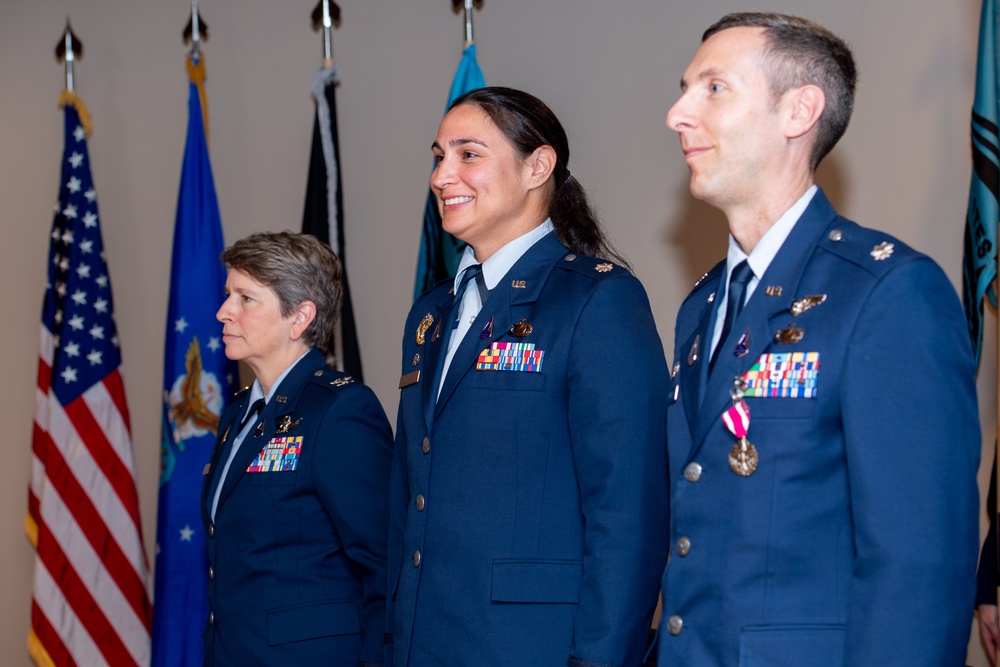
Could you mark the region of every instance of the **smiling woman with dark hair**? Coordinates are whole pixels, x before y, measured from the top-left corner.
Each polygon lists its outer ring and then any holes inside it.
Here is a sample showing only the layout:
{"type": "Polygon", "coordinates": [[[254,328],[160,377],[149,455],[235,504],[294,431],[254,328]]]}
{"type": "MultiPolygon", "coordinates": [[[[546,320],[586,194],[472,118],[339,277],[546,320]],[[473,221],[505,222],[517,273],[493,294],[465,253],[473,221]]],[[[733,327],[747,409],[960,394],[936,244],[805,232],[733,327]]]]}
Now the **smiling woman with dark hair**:
{"type": "Polygon", "coordinates": [[[487,665],[491,667],[638,666],[643,655],[666,553],[665,422],[667,369],[645,292],[609,245],[578,181],[568,171],[569,150],[564,130],[549,108],[532,95],[506,88],[483,88],[459,98],[441,123],[433,148],[437,164],[431,179],[446,230],[468,244],[455,280],[437,286],[414,303],[404,329],[400,404],[393,469],[389,570],[391,653],[395,666],[487,665]]]}

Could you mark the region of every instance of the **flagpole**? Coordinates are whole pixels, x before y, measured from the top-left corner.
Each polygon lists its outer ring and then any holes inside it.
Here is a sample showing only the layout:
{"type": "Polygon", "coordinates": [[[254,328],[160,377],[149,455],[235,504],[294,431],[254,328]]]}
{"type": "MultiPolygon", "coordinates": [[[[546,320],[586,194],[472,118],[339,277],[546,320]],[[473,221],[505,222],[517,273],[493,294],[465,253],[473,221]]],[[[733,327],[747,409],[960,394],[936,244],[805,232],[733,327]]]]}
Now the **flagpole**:
{"type": "Polygon", "coordinates": [[[473,8],[481,9],[483,4],[483,0],[452,0],[453,7],[453,11],[457,13],[460,8],[464,10],[465,44],[467,46],[474,43],[473,8]]]}
{"type": "Polygon", "coordinates": [[[332,31],[334,27],[340,28],[341,18],[341,8],[332,0],[321,0],[311,13],[312,26],[314,31],[322,31],[323,37],[323,68],[328,69],[333,66],[332,31]]]}
{"type": "Polygon", "coordinates": [[[209,40],[209,26],[204,21],[200,15],[198,8],[198,0],[191,0],[191,16],[183,32],[183,39],[185,44],[191,43],[190,55],[193,60],[197,61],[200,55],[200,50],[201,42],[209,40]]]}
{"type": "Polygon", "coordinates": [[[65,68],[66,90],[70,92],[74,92],[74,64],[76,59],[83,57],[83,45],[72,30],[69,17],[67,15],[66,26],[62,36],[56,46],[55,52],[57,63],[65,63],[65,68]]]}

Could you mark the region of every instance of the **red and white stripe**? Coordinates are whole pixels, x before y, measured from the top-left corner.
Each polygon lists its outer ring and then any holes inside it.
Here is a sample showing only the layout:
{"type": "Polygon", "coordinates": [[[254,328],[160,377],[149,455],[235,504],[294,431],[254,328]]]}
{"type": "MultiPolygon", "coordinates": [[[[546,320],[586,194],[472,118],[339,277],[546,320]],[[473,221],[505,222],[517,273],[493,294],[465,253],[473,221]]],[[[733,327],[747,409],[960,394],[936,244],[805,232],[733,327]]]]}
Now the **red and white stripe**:
{"type": "Polygon", "coordinates": [[[53,341],[49,331],[42,325],[33,443],[32,476],[29,493],[28,532],[37,546],[29,650],[40,665],[149,665],[152,609],[148,587],[147,562],[142,543],[129,421],[121,375],[117,369],[68,405],[62,406],[50,388],[53,341]]]}

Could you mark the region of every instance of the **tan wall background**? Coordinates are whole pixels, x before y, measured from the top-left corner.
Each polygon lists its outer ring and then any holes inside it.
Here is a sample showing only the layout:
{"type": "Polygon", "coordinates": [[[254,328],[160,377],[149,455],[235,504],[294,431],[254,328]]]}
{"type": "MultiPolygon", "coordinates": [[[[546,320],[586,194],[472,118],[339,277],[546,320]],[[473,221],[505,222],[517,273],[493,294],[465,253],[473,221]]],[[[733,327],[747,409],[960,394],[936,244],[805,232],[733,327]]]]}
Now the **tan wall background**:
{"type": "MultiPolygon", "coordinates": [[[[0,610],[0,655],[6,665],[28,665],[24,644],[29,622],[32,551],[23,535],[39,324],[52,205],[58,186],[63,121],[55,103],[64,79],[52,53],[68,13],[87,52],[77,67],[77,89],[95,118],[90,148],[123,352],[147,550],[154,550],[162,360],[171,242],[186,123],[187,86],[180,34],[190,11],[185,0],[3,0],[0,6],[0,282],[2,293],[0,423],[8,429],[0,475],[0,560],[4,571],[0,610]]],[[[475,19],[479,58],[489,84],[522,87],[547,101],[567,127],[574,153],[570,167],[602,209],[608,229],[648,288],[668,357],[672,352],[673,316],[693,282],[725,252],[725,226],[720,214],[689,198],[685,162],[663,119],[704,28],[725,12],[760,7],[730,0],[629,0],[487,0],[475,19]]],[[[819,180],[843,214],[901,237],[939,261],[957,287],[961,281],[962,232],[970,173],[968,121],[973,92],[979,2],[922,0],[774,0],[768,8],[812,16],[846,37],[856,51],[861,77],[857,110],[849,133],[820,169],[819,180]]],[[[348,252],[366,376],[390,415],[396,411],[400,328],[409,305],[433,140],[462,46],[462,21],[444,0],[340,0],[345,20],[333,39],[342,81],[338,96],[348,252]]],[[[206,50],[213,164],[227,242],[257,230],[300,227],[313,109],[309,88],[320,59],[320,38],[308,29],[313,0],[202,0],[200,8],[212,31],[206,50]]],[[[996,356],[990,339],[979,384],[986,449],[995,433],[996,356]]],[[[985,665],[976,631],[970,639],[970,665],[985,665]]],[[[913,391],[934,391],[915,368],[913,391]]]]}

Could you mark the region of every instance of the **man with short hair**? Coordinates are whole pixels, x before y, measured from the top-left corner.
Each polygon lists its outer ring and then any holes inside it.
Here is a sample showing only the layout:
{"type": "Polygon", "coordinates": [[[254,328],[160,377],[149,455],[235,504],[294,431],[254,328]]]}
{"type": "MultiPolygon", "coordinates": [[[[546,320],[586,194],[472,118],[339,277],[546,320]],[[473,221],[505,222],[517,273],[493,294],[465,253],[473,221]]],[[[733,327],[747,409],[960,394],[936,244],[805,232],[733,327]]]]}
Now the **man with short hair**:
{"type": "Polygon", "coordinates": [[[782,14],[729,14],[710,28],[681,81],[681,96],[667,114],[667,126],[677,132],[691,175],[691,193],[725,213],[730,231],[728,256],[700,281],[682,305],[677,319],[668,441],[671,490],[671,554],[662,579],[664,602],[657,648],[660,665],[734,666],[963,665],[970,628],[978,540],[976,475],[980,446],[972,348],[954,287],[933,261],[892,237],[841,218],[813,180],[816,167],[844,133],[852,111],[856,74],[852,53],[841,39],[811,21],[782,14]]]}

